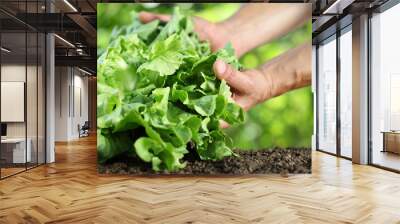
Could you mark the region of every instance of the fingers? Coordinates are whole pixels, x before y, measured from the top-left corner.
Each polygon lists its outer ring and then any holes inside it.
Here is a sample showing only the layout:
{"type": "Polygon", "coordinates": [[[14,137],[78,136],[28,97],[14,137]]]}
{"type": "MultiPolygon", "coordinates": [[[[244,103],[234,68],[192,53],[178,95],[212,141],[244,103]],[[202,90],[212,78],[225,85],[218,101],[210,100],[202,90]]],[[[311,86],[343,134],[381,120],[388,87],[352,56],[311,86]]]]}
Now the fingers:
{"type": "Polygon", "coordinates": [[[164,22],[168,22],[169,21],[171,17],[170,15],[160,14],[145,12],[140,12],[139,15],[139,20],[143,23],[148,23],[154,20],[159,20],[164,22]]]}
{"type": "Polygon", "coordinates": [[[240,92],[241,92],[245,93],[250,91],[252,87],[250,81],[246,75],[236,70],[221,60],[217,60],[213,65],[213,69],[217,77],[222,80],[225,80],[229,86],[240,92]]]}
{"type": "Polygon", "coordinates": [[[222,120],[219,120],[219,124],[221,128],[227,128],[231,126],[226,122],[222,120]]]}
{"type": "Polygon", "coordinates": [[[230,37],[225,35],[227,35],[223,29],[215,23],[213,23],[198,17],[193,17],[194,29],[196,33],[197,33],[200,40],[201,41],[208,41],[212,44],[210,46],[213,52],[217,51],[225,46],[230,37]]]}
{"type": "Polygon", "coordinates": [[[247,96],[233,95],[233,100],[245,111],[247,111],[256,103],[252,102],[255,101],[247,96]]]}
{"type": "Polygon", "coordinates": [[[213,24],[207,21],[197,17],[193,17],[192,20],[194,25],[194,29],[198,36],[201,41],[209,40],[210,35],[208,32],[208,31],[213,25],[213,24]]]}

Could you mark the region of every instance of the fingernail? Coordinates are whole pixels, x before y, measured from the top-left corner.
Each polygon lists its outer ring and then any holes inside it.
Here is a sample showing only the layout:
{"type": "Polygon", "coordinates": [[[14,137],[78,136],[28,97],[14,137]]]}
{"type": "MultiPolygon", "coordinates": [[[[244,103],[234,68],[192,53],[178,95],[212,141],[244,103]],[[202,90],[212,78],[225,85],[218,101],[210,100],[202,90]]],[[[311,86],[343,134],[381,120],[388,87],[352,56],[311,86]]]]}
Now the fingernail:
{"type": "Polygon", "coordinates": [[[224,74],[226,70],[226,66],[224,62],[220,60],[217,60],[216,65],[216,70],[217,74],[224,74]]]}
{"type": "Polygon", "coordinates": [[[142,22],[144,15],[143,11],[142,13],[141,11],[138,15],[139,20],[141,20],[142,22]]]}
{"type": "Polygon", "coordinates": [[[150,13],[143,11],[141,12],[139,12],[138,18],[143,21],[144,20],[150,15],[150,13]]]}

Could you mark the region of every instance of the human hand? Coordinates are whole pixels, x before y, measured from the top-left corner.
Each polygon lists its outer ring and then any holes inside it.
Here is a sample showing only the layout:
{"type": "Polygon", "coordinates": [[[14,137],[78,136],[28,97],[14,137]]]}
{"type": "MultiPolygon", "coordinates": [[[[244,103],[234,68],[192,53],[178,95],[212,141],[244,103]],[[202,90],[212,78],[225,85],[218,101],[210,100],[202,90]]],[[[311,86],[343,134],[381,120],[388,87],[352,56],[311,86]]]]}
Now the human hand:
{"type": "MultiPolygon", "coordinates": [[[[212,52],[224,47],[227,43],[231,43],[234,47],[236,56],[239,57],[253,49],[263,44],[283,36],[292,30],[302,25],[305,21],[309,21],[311,14],[311,4],[291,4],[244,4],[234,15],[227,19],[217,23],[213,23],[197,17],[193,17],[195,31],[198,33],[200,40],[204,40],[209,41],[212,52]]],[[[145,12],[141,12],[138,17],[143,23],[147,23],[157,19],[166,22],[170,20],[171,16],[169,15],[145,12]]]]}
{"type": "MultiPolygon", "coordinates": [[[[254,69],[243,71],[238,71],[234,69],[229,65],[220,60],[216,61],[213,67],[216,76],[220,79],[224,79],[231,88],[232,96],[234,101],[245,110],[249,110],[252,107],[269,99],[289,91],[295,89],[310,85],[311,81],[311,43],[306,43],[279,56],[271,60],[258,69],[254,69]],[[309,54],[309,58],[304,56],[309,54]]],[[[236,56],[239,56],[251,49],[263,41],[237,41],[240,40],[253,40],[250,37],[257,37],[260,35],[254,35],[254,32],[239,32],[241,34],[252,35],[249,37],[234,37],[232,30],[236,30],[239,25],[235,25],[234,20],[241,16],[234,16],[233,20],[220,23],[212,23],[200,18],[194,17],[194,29],[198,34],[200,39],[209,41],[212,50],[215,51],[223,47],[230,41],[235,49],[236,56]]],[[[147,23],[157,19],[166,22],[170,20],[171,16],[167,15],[141,12],[138,17],[143,23],[147,23]]],[[[248,23],[249,30],[254,31],[255,23],[248,23]]],[[[305,11],[300,9],[299,14],[305,11]]],[[[247,21],[239,19],[237,21],[247,21]]],[[[263,38],[264,41],[269,38],[263,38]]],[[[280,35],[274,35],[272,36],[275,37],[280,35]]],[[[244,12],[248,10],[241,10],[244,12]]]]}
{"type": "Polygon", "coordinates": [[[216,61],[213,66],[214,72],[219,79],[224,79],[231,88],[232,97],[235,102],[245,110],[249,109],[257,104],[261,103],[269,99],[280,95],[292,90],[310,85],[311,83],[311,54],[312,50],[311,43],[307,42],[276,57],[257,69],[252,69],[244,71],[238,71],[231,67],[231,66],[220,60],[216,61]]]}
{"type": "MultiPolygon", "coordinates": [[[[229,41],[229,35],[227,30],[222,24],[214,23],[210,22],[198,17],[193,17],[194,29],[198,36],[201,41],[208,41],[210,44],[211,50],[214,51],[224,47],[229,41]]],[[[145,12],[140,12],[139,16],[139,20],[144,23],[148,23],[154,20],[159,20],[164,22],[168,22],[171,18],[170,15],[145,12]]]]}
{"type": "Polygon", "coordinates": [[[231,65],[227,64],[221,60],[218,60],[214,63],[213,68],[214,72],[219,79],[225,80],[227,84],[231,87],[232,97],[233,100],[246,111],[258,104],[273,97],[273,82],[272,78],[269,73],[264,73],[261,71],[256,69],[252,69],[244,71],[239,71],[234,69],[231,65]]]}

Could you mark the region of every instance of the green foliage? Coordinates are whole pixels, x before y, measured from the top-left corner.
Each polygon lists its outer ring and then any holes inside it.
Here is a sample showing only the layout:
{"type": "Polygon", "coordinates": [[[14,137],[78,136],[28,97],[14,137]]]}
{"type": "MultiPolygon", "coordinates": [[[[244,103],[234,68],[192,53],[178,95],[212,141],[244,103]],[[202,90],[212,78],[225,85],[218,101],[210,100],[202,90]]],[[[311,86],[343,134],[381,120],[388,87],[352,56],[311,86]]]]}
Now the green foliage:
{"type": "MultiPolygon", "coordinates": [[[[256,149],[279,146],[280,147],[311,147],[311,137],[313,130],[313,99],[310,86],[292,91],[280,96],[267,101],[253,108],[246,113],[246,119],[244,123],[225,130],[227,134],[232,137],[235,146],[241,149],[256,149]]],[[[243,56],[240,61],[244,68],[255,68],[263,64],[267,61],[311,39],[311,32],[312,26],[310,21],[302,27],[281,38],[257,48],[243,56]]]]}
{"type": "MultiPolygon", "coordinates": [[[[278,146],[283,147],[294,146],[301,146],[310,147],[313,127],[313,108],[312,93],[310,87],[299,89],[275,98],[257,106],[246,113],[245,122],[239,125],[235,125],[227,129],[226,132],[233,140],[233,146],[243,149],[257,149],[278,146]]],[[[240,4],[215,4],[211,3],[205,4],[195,4],[191,3],[173,4],[146,3],[140,4],[123,4],[119,3],[107,4],[100,3],[98,6],[98,42],[98,54],[100,55],[108,47],[113,31],[116,32],[115,28],[131,24],[132,20],[139,11],[150,11],[160,13],[171,13],[172,9],[171,5],[178,5],[186,10],[192,11],[195,15],[213,22],[218,22],[230,17],[240,8],[240,4]]],[[[240,61],[244,68],[255,68],[263,64],[267,61],[304,42],[311,39],[311,30],[312,28],[311,21],[304,26],[290,33],[284,37],[264,45],[248,53],[241,58],[240,61]]],[[[104,101],[99,98],[98,101],[104,101]]]]}
{"type": "Polygon", "coordinates": [[[243,110],[230,99],[231,92],[226,83],[217,79],[213,73],[212,66],[217,59],[221,59],[239,69],[240,65],[234,54],[233,47],[229,45],[217,52],[211,53],[208,43],[200,42],[193,28],[191,19],[183,14],[177,7],[171,20],[164,25],[157,21],[142,25],[137,19],[132,23],[115,29],[110,37],[110,43],[98,59],[98,154],[99,162],[104,162],[118,155],[125,154],[136,156],[145,162],[151,163],[154,170],[161,170],[165,169],[172,171],[182,168],[186,165],[182,159],[184,154],[188,153],[187,146],[190,143],[194,144],[195,149],[201,159],[218,160],[234,154],[227,144],[232,141],[220,130],[219,120],[224,119],[232,125],[244,121],[243,110]]]}

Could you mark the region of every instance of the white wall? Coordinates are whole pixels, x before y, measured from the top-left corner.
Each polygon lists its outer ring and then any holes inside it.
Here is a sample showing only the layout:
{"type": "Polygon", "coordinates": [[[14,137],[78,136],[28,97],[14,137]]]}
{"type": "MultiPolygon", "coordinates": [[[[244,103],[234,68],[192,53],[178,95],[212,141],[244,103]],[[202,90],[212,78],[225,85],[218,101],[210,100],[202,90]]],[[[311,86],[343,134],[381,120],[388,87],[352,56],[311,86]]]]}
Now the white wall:
{"type": "MultiPolygon", "coordinates": [[[[86,76],[81,76],[84,74],[75,69],[74,85],[75,87],[74,97],[75,101],[75,118],[73,121],[73,127],[78,127],[77,126],[78,124],[83,125],[88,119],[88,109],[89,105],[88,98],[89,94],[88,93],[88,77],[86,76]],[[80,90],[80,99],[78,98],[77,97],[77,90],[80,90]],[[78,107],[78,106],[81,106],[81,114],[78,107]],[[80,105],[76,105],[78,104],[77,100],[80,100],[80,105]],[[76,75],[76,71],[78,71],[80,75],[76,75]]],[[[75,136],[78,136],[78,130],[77,128],[73,128],[71,134],[75,136]]]]}
{"type": "Polygon", "coordinates": [[[69,126],[68,122],[69,112],[69,102],[68,104],[69,98],[68,94],[69,92],[69,86],[70,82],[69,69],[68,67],[56,67],[55,70],[55,141],[67,141],[68,139],[69,126]]]}
{"type": "Polygon", "coordinates": [[[55,140],[58,141],[67,141],[79,138],[78,125],[83,125],[88,119],[88,78],[81,72],[78,69],[70,67],[56,67],[56,75],[55,108],[56,129],[55,140]],[[82,109],[81,114],[79,109],[82,109]]]}
{"type": "MultiPolygon", "coordinates": [[[[6,64],[1,66],[1,81],[12,81],[25,82],[26,68],[24,63],[24,65],[12,64],[6,64]]],[[[25,137],[25,122],[7,122],[7,136],[10,137],[25,137]]],[[[28,71],[34,68],[31,65],[27,67],[28,71]]],[[[1,108],[1,110],[7,110],[7,108],[1,108]]],[[[28,116],[28,120],[32,120],[29,118],[28,116]]],[[[30,94],[28,93],[28,98],[30,94]]]]}
{"type": "MultiPolygon", "coordinates": [[[[44,136],[45,132],[44,127],[45,123],[44,116],[44,84],[43,80],[44,76],[41,66],[38,67],[29,65],[27,66],[19,64],[3,64],[1,67],[2,82],[24,82],[26,85],[26,107],[22,106],[20,113],[26,113],[27,119],[21,122],[6,122],[7,126],[7,137],[12,138],[24,138],[25,134],[29,140],[31,150],[32,159],[31,161],[36,162],[37,157],[39,159],[38,163],[44,163],[45,144],[44,136]]],[[[13,113],[10,107],[1,107],[2,112],[13,113]]],[[[20,90],[22,95],[24,94],[24,90],[20,90]]],[[[7,97],[7,95],[2,95],[2,98],[7,97]]]]}
{"type": "MultiPolygon", "coordinates": [[[[9,65],[2,65],[1,68],[1,81],[12,81],[25,82],[25,76],[26,72],[25,69],[26,69],[25,65],[11,64],[7,64],[9,65]]],[[[12,123],[7,123],[7,133],[8,137],[25,137],[25,123],[23,122],[10,122],[12,123]]],[[[7,108],[1,108],[1,110],[7,110],[7,108]]]]}
{"type": "Polygon", "coordinates": [[[1,122],[24,122],[25,120],[24,116],[25,100],[25,82],[7,82],[1,81],[1,108],[5,108],[1,110],[1,122]]]}

